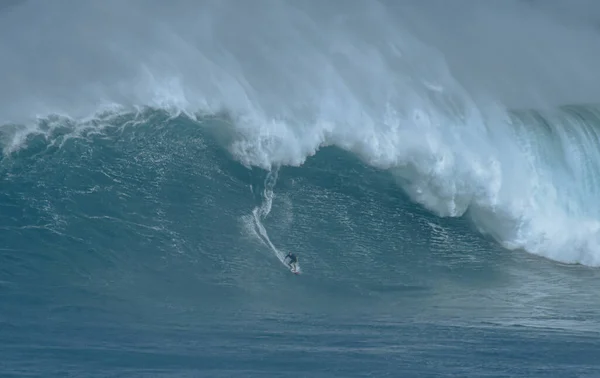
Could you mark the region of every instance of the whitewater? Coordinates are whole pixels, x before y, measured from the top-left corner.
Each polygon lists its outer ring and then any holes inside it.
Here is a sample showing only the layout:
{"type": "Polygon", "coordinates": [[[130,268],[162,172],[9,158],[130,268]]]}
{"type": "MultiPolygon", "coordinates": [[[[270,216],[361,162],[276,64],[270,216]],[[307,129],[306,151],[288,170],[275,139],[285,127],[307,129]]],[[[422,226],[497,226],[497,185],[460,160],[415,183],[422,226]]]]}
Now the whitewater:
{"type": "Polygon", "coordinates": [[[362,1],[173,1],[141,0],[92,2],[13,0],[0,5],[0,284],[1,371],[6,375],[151,376],[483,376],[595,376],[599,371],[600,281],[600,84],[600,6],[592,1],[362,1]],[[299,255],[302,275],[292,275],[284,260],[289,251],[299,255]]]}

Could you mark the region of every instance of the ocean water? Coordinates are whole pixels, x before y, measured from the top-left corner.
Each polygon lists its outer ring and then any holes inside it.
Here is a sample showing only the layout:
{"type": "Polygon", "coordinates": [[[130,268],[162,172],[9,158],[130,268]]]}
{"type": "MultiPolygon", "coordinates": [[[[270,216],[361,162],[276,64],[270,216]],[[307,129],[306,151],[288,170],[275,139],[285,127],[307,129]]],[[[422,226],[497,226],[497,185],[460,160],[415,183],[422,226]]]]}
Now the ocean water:
{"type": "Polygon", "coordinates": [[[0,376],[19,377],[600,377],[600,70],[600,7],[592,1],[419,2],[355,1],[126,1],[82,2],[6,1],[0,12],[0,376]],[[293,275],[283,262],[288,251],[298,254],[301,274],[293,275]]]}

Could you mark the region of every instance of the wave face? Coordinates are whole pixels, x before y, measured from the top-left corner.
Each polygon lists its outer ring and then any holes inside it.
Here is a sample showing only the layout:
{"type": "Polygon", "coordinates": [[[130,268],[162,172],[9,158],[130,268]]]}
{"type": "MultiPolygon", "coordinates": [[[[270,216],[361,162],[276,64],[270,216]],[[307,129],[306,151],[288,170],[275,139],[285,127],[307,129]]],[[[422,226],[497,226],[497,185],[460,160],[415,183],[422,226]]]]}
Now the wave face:
{"type": "Polygon", "coordinates": [[[23,146],[28,136],[53,129],[49,116],[65,116],[93,128],[92,115],[102,111],[120,114],[147,106],[188,114],[193,118],[225,114],[230,122],[212,130],[232,156],[244,165],[269,169],[280,166],[299,166],[323,146],[335,146],[353,154],[372,167],[388,171],[411,199],[439,216],[469,217],[480,231],[493,237],[506,248],[523,250],[563,262],[597,266],[600,262],[598,208],[597,108],[590,104],[598,100],[598,33],[594,23],[596,3],[585,2],[567,9],[551,2],[505,2],[493,5],[465,1],[457,5],[359,1],[338,3],[260,1],[255,3],[182,1],[167,5],[158,1],[83,3],[26,1],[7,5],[1,12],[2,57],[0,72],[6,72],[0,102],[4,154],[8,156],[23,146]]]}
{"type": "Polygon", "coordinates": [[[567,374],[575,369],[583,374],[597,371],[599,308],[598,271],[578,266],[566,266],[524,253],[510,253],[476,231],[468,217],[439,217],[416,203],[398,186],[397,177],[364,163],[351,152],[332,146],[323,148],[299,167],[282,166],[268,170],[245,167],[224,148],[221,130],[232,124],[228,118],[206,117],[198,120],[152,108],[137,113],[105,114],[83,124],[57,117],[40,122],[37,134],[29,134],[14,151],[0,161],[3,189],[0,195],[0,323],[3,327],[1,350],[5,373],[88,376],[102,363],[102,375],[157,375],[260,376],[271,372],[280,376],[317,375],[335,369],[346,377],[361,372],[388,374],[399,369],[416,377],[464,372],[465,367],[482,374],[514,371],[514,355],[530,356],[518,365],[525,376],[545,376],[547,369],[567,374]],[[294,277],[283,263],[287,251],[298,254],[302,274],[294,277]],[[548,361],[548,348],[568,354],[561,363],[548,361]],[[497,353],[493,368],[485,364],[490,353],[497,353]],[[306,360],[283,352],[292,350],[310,357],[306,360]],[[474,342],[481,345],[477,355],[471,354],[474,342]],[[412,346],[398,355],[398,346],[412,346]]]}

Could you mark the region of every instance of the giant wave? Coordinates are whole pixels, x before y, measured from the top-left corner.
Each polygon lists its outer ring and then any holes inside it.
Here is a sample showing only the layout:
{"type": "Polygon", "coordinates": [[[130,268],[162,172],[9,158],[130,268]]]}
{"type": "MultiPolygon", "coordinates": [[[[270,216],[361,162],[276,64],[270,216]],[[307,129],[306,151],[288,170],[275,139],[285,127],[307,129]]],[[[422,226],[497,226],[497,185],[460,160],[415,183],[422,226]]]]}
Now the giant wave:
{"type": "Polygon", "coordinates": [[[209,132],[240,164],[271,170],[281,166],[299,166],[323,147],[332,146],[352,153],[368,165],[387,172],[412,200],[441,217],[468,217],[477,228],[509,249],[520,249],[559,261],[596,266],[600,264],[600,210],[594,201],[599,191],[598,126],[598,75],[597,30],[577,12],[562,14],[551,7],[512,1],[485,7],[466,2],[452,8],[453,22],[439,12],[449,11],[449,5],[424,6],[383,2],[344,2],[344,8],[315,2],[180,2],[172,4],[153,2],[54,3],[30,1],[11,6],[0,15],[3,60],[0,69],[6,78],[0,99],[4,164],[30,149],[41,134],[56,144],[114,126],[117,117],[128,117],[128,122],[119,121],[118,126],[135,127],[145,107],[168,110],[174,116],[182,114],[209,132]],[[451,37],[443,32],[449,26],[457,32],[451,37]]]}

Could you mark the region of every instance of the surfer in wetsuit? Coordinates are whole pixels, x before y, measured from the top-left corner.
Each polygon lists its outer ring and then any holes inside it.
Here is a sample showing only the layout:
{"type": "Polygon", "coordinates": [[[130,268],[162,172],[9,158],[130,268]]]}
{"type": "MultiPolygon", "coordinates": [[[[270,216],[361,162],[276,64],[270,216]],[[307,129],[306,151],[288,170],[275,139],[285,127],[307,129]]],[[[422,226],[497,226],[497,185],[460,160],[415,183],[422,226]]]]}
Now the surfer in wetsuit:
{"type": "Polygon", "coordinates": [[[286,255],[286,259],[290,258],[288,263],[291,268],[295,270],[296,269],[296,265],[298,261],[296,255],[291,252],[290,252],[286,255]]]}

